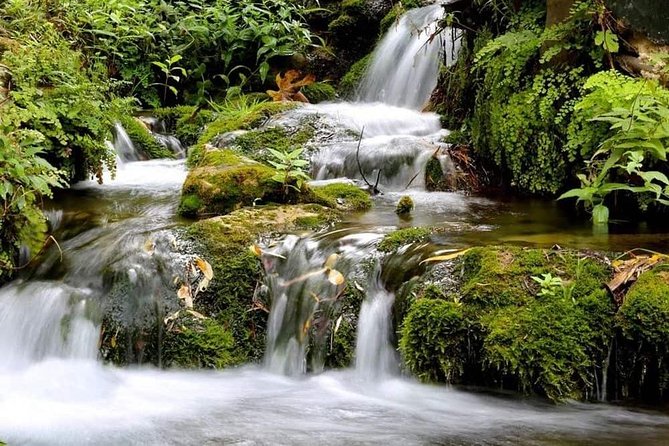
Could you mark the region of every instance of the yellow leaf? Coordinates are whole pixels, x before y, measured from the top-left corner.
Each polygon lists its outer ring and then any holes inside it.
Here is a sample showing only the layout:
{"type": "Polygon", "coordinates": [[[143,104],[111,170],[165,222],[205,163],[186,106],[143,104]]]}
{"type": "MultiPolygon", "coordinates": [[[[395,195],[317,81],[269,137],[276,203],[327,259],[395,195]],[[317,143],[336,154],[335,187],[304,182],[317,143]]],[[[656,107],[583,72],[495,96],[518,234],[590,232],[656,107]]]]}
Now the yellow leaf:
{"type": "Polygon", "coordinates": [[[117,344],[116,336],[113,336],[110,341],[110,344],[112,348],[115,348],[117,344]]]}
{"type": "Polygon", "coordinates": [[[335,335],[338,331],[340,327],[341,323],[343,319],[343,315],[340,315],[336,322],[334,329],[334,331],[335,335]]]}
{"type": "Polygon", "coordinates": [[[198,267],[202,272],[207,280],[212,280],[213,276],[213,270],[211,266],[207,261],[200,258],[196,258],[195,262],[198,267]]]}
{"type": "Polygon", "coordinates": [[[249,247],[249,248],[251,252],[252,253],[257,256],[259,257],[261,256],[263,252],[261,248],[256,244],[254,244],[249,247]]]}
{"type": "Polygon", "coordinates": [[[329,268],[330,269],[334,268],[335,265],[339,257],[339,255],[337,254],[331,254],[326,261],[324,265],[325,268],[329,268]]]}
{"type": "Polygon", "coordinates": [[[152,256],[154,252],[155,248],[155,245],[152,239],[147,239],[143,246],[144,251],[150,256],[152,256]]]}
{"type": "Polygon", "coordinates": [[[463,250],[444,255],[439,256],[431,257],[420,262],[421,265],[425,263],[437,262],[441,262],[455,259],[465,254],[473,248],[469,248],[464,250],[463,250]]]}
{"type": "Polygon", "coordinates": [[[338,271],[333,269],[331,269],[328,274],[328,279],[332,284],[336,285],[340,285],[344,283],[345,279],[343,275],[338,271]]]}

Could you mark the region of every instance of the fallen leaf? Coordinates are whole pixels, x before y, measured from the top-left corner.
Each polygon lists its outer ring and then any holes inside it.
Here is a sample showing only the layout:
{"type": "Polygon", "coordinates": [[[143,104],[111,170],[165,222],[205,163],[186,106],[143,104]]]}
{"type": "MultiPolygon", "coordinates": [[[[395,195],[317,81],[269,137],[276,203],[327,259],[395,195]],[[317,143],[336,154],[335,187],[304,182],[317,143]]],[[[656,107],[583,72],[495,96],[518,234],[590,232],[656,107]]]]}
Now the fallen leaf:
{"type": "Polygon", "coordinates": [[[455,259],[465,254],[473,248],[469,248],[464,250],[463,250],[444,255],[437,256],[433,257],[423,260],[420,264],[435,262],[441,262],[455,259]]]}
{"type": "Polygon", "coordinates": [[[185,284],[181,286],[177,292],[177,297],[180,299],[187,299],[190,295],[191,297],[191,290],[189,286],[185,284]]]}
{"type": "Polygon", "coordinates": [[[249,248],[252,254],[253,254],[258,257],[260,257],[261,256],[263,252],[261,248],[256,244],[254,244],[249,247],[249,248]]]}
{"type": "Polygon", "coordinates": [[[340,315],[335,324],[334,331],[335,335],[337,333],[340,327],[341,323],[343,319],[343,315],[340,315]]]}
{"type": "Polygon", "coordinates": [[[209,281],[213,279],[213,270],[209,262],[198,257],[198,258],[195,259],[196,266],[201,270],[205,277],[209,281]]]}
{"type": "Polygon", "coordinates": [[[332,284],[337,285],[341,285],[345,282],[345,278],[339,271],[332,269],[328,271],[328,279],[332,284]]]}
{"type": "Polygon", "coordinates": [[[143,246],[144,251],[150,256],[152,256],[155,250],[155,244],[152,239],[147,239],[143,246]]]}
{"type": "Polygon", "coordinates": [[[329,268],[330,269],[334,268],[335,265],[339,258],[339,254],[331,254],[327,259],[324,265],[325,268],[329,268]]]}
{"type": "Polygon", "coordinates": [[[180,311],[181,310],[177,310],[177,311],[168,316],[164,318],[164,324],[167,325],[171,322],[175,321],[178,318],[180,311]]]}

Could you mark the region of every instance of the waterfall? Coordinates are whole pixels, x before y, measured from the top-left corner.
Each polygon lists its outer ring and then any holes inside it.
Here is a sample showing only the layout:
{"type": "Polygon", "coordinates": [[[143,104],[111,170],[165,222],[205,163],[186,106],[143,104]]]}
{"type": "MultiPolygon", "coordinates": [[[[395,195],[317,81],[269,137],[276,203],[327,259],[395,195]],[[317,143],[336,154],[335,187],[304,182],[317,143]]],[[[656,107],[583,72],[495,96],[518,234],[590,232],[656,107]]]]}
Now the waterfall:
{"type": "Polygon", "coordinates": [[[423,108],[437,84],[440,63],[443,59],[448,64],[452,63],[459,46],[458,37],[450,38],[445,30],[435,36],[439,20],[443,17],[443,9],[439,3],[409,11],[389,30],[373,53],[371,62],[358,90],[357,100],[364,102],[382,102],[386,104],[415,109],[423,108]]]}
{"type": "Polygon", "coordinates": [[[114,138],[113,147],[116,153],[122,162],[136,161],[140,159],[139,155],[131,139],[125,129],[120,123],[116,123],[114,127],[114,138]]]}
{"type": "Polygon", "coordinates": [[[365,300],[362,305],[358,321],[358,326],[356,342],[355,363],[356,372],[363,380],[372,380],[389,376],[398,371],[398,358],[390,338],[393,326],[392,319],[392,307],[395,299],[395,295],[385,290],[382,284],[377,281],[373,283],[365,300]]]}
{"type": "Polygon", "coordinates": [[[0,322],[0,369],[24,367],[32,363],[49,358],[78,359],[95,359],[97,355],[97,346],[99,326],[87,317],[89,310],[87,296],[82,291],[66,285],[52,282],[31,282],[27,284],[16,283],[3,288],[1,293],[0,322]]]}

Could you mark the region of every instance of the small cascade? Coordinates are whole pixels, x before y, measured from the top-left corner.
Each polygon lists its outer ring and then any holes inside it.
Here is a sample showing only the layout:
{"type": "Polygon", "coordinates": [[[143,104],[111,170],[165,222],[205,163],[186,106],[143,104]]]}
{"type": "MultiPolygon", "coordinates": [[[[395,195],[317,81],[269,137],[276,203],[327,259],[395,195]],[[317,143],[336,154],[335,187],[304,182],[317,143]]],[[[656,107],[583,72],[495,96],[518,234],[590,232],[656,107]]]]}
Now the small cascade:
{"type": "Polygon", "coordinates": [[[157,142],[171,151],[175,156],[177,158],[181,159],[186,157],[186,150],[180,140],[176,137],[172,135],[157,133],[152,133],[153,137],[155,138],[157,142]]]}
{"type": "Polygon", "coordinates": [[[365,300],[362,305],[358,321],[358,328],[356,342],[356,357],[355,368],[358,375],[364,380],[370,381],[396,374],[398,370],[398,358],[390,338],[392,331],[392,309],[395,299],[394,293],[387,292],[379,281],[375,281],[372,285],[365,300]]]}
{"type": "Polygon", "coordinates": [[[139,116],[138,118],[146,127],[159,144],[168,149],[178,158],[185,158],[186,154],[186,149],[178,138],[168,133],[167,126],[164,121],[152,116],[139,116]]]}
{"type": "Polygon", "coordinates": [[[372,60],[358,90],[357,100],[363,102],[378,102],[413,109],[423,108],[437,84],[439,67],[442,60],[448,64],[452,63],[459,48],[458,38],[451,38],[445,30],[435,36],[439,20],[443,17],[444,12],[440,3],[409,11],[389,30],[373,53],[372,60]]]}
{"type": "Polygon", "coordinates": [[[288,112],[271,121],[268,125],[280,126],[293,131],[308,122],[317,127],[315,139],[310,143],[314,148],[311,158],[311,177],[318,181],[345,178],[361,180],[363,175],[372,184],[378,178],[382,191],[403,191],[409,186],[416,188],[424,188],[426,166],[432,157],[437,156],[447,146],[440,141],[448,132],[441,129],[438,116],[433,113],[422,113],[412,110],[380,104],[358,104],[335,103],[304,106],[288,112]]]}
{"type": "Polygon", "coordinates": [[[114,127],[114,137],[113,148],[119,159],[123,162],[138,161],[140,158],[139,154],[136,149],[133,142],[124,128],[120,123],[116,123],[114,127]]]}
{"type": "Polygon", "coordinates": [[[52,282],[31,282],[27,284],[15,283],[2,289],[0,311],[0,369],[21,368],[48,358],[77,359],[95,359],[97,355],[97,345],[100,326],[87,317],[91,310],[86,292],[66,285],[52,282]]]}
{"type": "Polygon", "coordinates": [[[323,353],[328,333],[334,323],[333,316],[337,313],[346,284],[337,281],[337,273],[347,277],[355,274],[360,258],[364,258],[372,252],[374,244],[382,236],[378,234],[354,234],[348,235],[335,232],[314,237],[287,236],[279,246],[264,252],[263,263],[266,273],[266,287],[271,300],[271,309],[268,325],[268,338],[265,359],[266,368],[275,373],[290,375],[304,374],[307,370],[322,371],[324,359],[323,353]],[[312,358],[308,368],[307,356],[312,358]]]}

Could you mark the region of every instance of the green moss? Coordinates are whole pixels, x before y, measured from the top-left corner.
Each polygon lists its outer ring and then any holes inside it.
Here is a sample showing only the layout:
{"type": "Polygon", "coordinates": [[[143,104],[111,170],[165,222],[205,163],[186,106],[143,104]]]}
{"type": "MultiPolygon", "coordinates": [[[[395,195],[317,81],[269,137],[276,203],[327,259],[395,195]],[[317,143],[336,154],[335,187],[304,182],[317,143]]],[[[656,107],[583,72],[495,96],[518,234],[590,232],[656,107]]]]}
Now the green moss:
{"type": "Polygon", "coordinates": [[[665,354],[669,352],[669,273],[652,271],[642,274],[628,293],[617,317],[617,322],[624,336],[628,339],[637,341],[644,344],[660,353],[665,354]]]}
{"type": "Polygon", "coordinates": [[[208,290],[198,297],[198,306],[202,306],[204,314],[215,314],[217,322],[230,331],[234,340],[234,346],[231,356],[233,360],[240,363],[261,359],[264,348],[264,329],[267,315],[261,311],[250,311],[255,289],[261,277],[260,261],[249,251],[249,246],[254,243],[263,235],[288,232],[303,228],[302,223],[305,219],[317,217],[323,221],[334,222],[339,215],[334,211],[315,205],[296,205],[290,206],[271,207],[267,206],[243,209],[224,216],[196,222],[189,229],[189,235],[195,243],[201,246],[202,256],[210,262],[214,271],[214,277],[208,290]]]}
{"type": "Polygon", "coordinates": [[[344,75],[339,84],[338,88],[340,96],[349,98],[354,95],[371,61],[371,53],[353,64],[349,71],[344,75]]]}
{"type": "Polygon", "coordinates": [[[123,127],[132,141],[136,149],[144,154],[148,159],[173,158],[174,154],[169,149],[158,143],[143,123],[133,117],[125,116],[120,119],[120,121],[123,127]]]}
{"type": "Polygon", "coordinates": [[[302,88],[301,91],[309,100],[312,103],[318,103],[323,102],[332,101],[336,99],[336,91],[334,87],[329,83],[321,82],[317,82],[302,88]]]}
{"type": "Polygon", "coordinates": [[[241,153],[253,159],[260,161],[265,161],[272,158],[267,149],[272,149],[281,152],[290,152],[298,148],[302,148],[309,140],[313,138],[314,130],[312,126],[306,124],[298,130],[293,132],[289,132],[285,129],[280,127],[274,127],[252,130],[235,138],[231,145],[241,153]]]}
{"type": "Polygon", "coordinates": [[[237,130],[246,130],[254,128],[260,125],[270,117],[274,115],[298,106],[299,105],[294,103],[274,102],[255,102],[250,105],[241,105],[236,107],[234,104],[229,104],[220,112],[218,112],[216,118],[206,126],[194,147],[190,150],[187,162],[188,166],[192,167],[196,166],[200,163],[202,155],[206,152],[205,145],[211,141],[218,135],[237,130]]]}
{"type": "Polygon", "coordinates": [[[439,299],[430,299],[424,298],[416,300],[410,309],[402,325],[400,341],[400,349],[406,364],[412,372],[422,380],[452,382],[458,381],[464,372],[467,353],[467,334],[470,323],[467,319],[461,306],[455,303],[439,299]]]}
{"type": "Polygon", "coordinates": [[[354,185],[341,183],[335,183],[324,186],[314,187],[311,188],[313,195],[309,200],[335,209],[349,211],[362,211],[370,209],[372,205],[372,201],[368,193],[354,185]]]}
{"type": "Polygon", "coordinates": [[[408,368],[424,379],[497,387],[542,395],[554,400],[595,395],[597,382],[602,382],[602,371],[612,336],[614,304],[602,285],[610,279],[610,269],[604,261],[572,251],[557,251],[504,247],[504,248],[473,248],[443,271],[450,277],[444,282],[438,281],[419,288],[415,299],[402,326],[400,346],[408,368]],[[540,296],[538,287],[530,277],[548,273],[562,279],[564,285],[551,296],[540,296]],[[451,285],[454,270],[462,272],[459,282],[451,285]]]}
{"type": "Polygon", "coordinates": [[[180,202],[178,211],[180,215],[188,217],[195,217],[203,206],[203,204],[198,196],[191,194],[187,194],[182,197],[180,202]]]}
{"type": "Polygon", "coordinates": [[[170,331],[166,333],[163,345],[163,365],[167,367],[194,368],[222,368],[242,362],[245,358],[234,358],[234,339],[231,332],[215,319],[206,319],[201,321],[193,318],[188,318],[179,321],[179,331],[170,331]]]}
{"type": "Polygon", "coordinates": [[[396,206],[395,213],[399,215],[404,215],[409,214],[413,211],[414,207],[414,203],[411,197],[407,196],[402,196],[396,206]]]}
{"type": "Polygon", "coordinates": [[[491,375],[499,374],[499,380],[515,382],[519,390],[526,392],[533,392],[544,395],[553,400],[581,397],[585,389],[593,390],[592,371],[602,347],[596,353],[590,349],[592,342],[601,336],[596,327],[589,326],[590,316],[574,300],[559,297],[542,300],[536,300],[523,307],[512,306],[495,311],[481,318],[481,323],[486,334],[483,351],[483,363],[490,369],[491,375]]]}
{"type": "Polygon", "coordinates": [[[428,239],[433,230],[429,228],[417,227],[413,228],[406,228],[397,230],[385,236],[378,246],[379,251],[384,252],[391,252],[396,250],[405,245],[422,242],[428,239]]]}
{"type": "Polygon", "coordinates": [[[466,253],[462,259],[462,300],[470,304],[482,307],[497,307],[509,305],[522,305],[533,300],[538,288],[530,277],[549,273],[564,280],[568,284],[573,284],[572,296],[577,299],[586,296],[606,282],[610,274],[610,269],[599,260],[588,257],[582,257],[577,253],[569,251],[552,251],[511,247],[502,249],[488,248],[475,248],[466,253]]]}
{"type": "Polygon", "coordinates": [[[180,209],[189,212],[183,215],[204,214],[224,214],[244,206],[250,206],[259,200],[263,203],[276,202],[284,202],[293,198],[296,192],[292,191],[286,197],[282,185],[272,179],[275,173],[275,169],[238,155],[229,150],[214,150],[208,152],[202,159],[211,164],[195,168],[190,171],[184,183],[180,209]],[[195,213],[192,205],[197,203],[193,197],[197,197],[199,201],[199,207],[195,213]]]}

